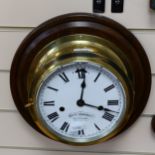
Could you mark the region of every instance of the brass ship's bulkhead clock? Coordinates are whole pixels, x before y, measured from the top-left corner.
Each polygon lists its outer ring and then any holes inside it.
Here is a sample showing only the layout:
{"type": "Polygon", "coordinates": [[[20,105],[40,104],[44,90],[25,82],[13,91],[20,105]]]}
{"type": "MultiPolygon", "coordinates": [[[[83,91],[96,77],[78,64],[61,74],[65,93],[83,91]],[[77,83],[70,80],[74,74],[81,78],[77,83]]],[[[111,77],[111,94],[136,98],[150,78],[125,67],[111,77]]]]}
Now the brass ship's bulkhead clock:
{"type": "Polygon", "coordinates": [[[78,13],[59,16],[42,24],[36,28],[27,36],[18,49],[12,63],[10,78],[11,88],[12,95],[16,105],[21,114],[30,125],[41,133],[54,140],[74,145],[88,145],[108,140],[117,135],[129,127],[138,118],[145,106],[150,92],[151,80],[151,74],[149,62],[145,52],[137,39],[124,27],[111,19],[90,14],[82,13],[78,13]]]}

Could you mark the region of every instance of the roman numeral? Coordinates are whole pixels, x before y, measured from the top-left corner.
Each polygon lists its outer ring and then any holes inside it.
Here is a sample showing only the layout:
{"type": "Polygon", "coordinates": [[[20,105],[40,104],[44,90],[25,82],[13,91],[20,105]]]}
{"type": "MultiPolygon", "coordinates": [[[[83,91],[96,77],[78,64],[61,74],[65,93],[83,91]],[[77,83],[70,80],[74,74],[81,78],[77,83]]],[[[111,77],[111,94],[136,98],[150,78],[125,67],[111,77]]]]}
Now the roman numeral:
{"type": "Polygon", "coordinates": [[[66,132],[68,131],[70,124],[66,122],[64,122],[60,129],[66,132]]]}
{"type": "Polygon", "coordinates": [[[53,90],[54,91],[58,91],[58,89],[48,86],[47,88],[53,90]]]}
{"type": "Polygon", "coordinates": [[[56,101],[46,101],[45,103],[44,101],[44,106],[54,106],[55,105],[54,102],[56,101]]]}
{"type": "Polygon", "coordinates": [[[82,130],[78,130],[78,135],[85,135],[83,128],[82,130]]]}
{"type": "Polygon", "coordinates": [[[52,113],[51,114],[47,116],[51,121],[52,122],[56,121],[59,117],[58,113],[56,112],[52,113]]]}
{"type": "Polygon", "coordinates": [[[64,73],[59,74],[59,76],[63,81],[67,83],[68,81],[69,83],[69,80],[65,73],[63,72],[64,73]]]}
{"type": "Polygon", "coordinates": [[[107,92],[113,89],[114,88],[116,87],[112,84],[113,85],[111,85],[104,89],[105,92],[107,92]]]}
{"type": "Polygon", "coordinates": [[[98,124],[97,126],[94,122],[94,125],[97,130],[101,130],[98,126],[98,124]]]}
{"type": "Polygon", "coordinates": [[[118,105],[118,100],[108,100],[108,105],[118,105]]]}
{"type": "Polygon", "coordinates": [[[115,116],[107,112],[105,112],[105,115],[104,113],[103,118],[109,121],[112,121],[114,117],[115,116]]]}
{"type": "Polygon", "coordinates": [[[102,74],[100,73],[99,72],[94,81],[95,82],[96,82],[100,76],[102,74]]]}
{"type": "Polygon", "coordinates": [[[85,78],[85,74],[88,72],[83,68],[79,69],[78,69],[74,72],[78,73],[78,76],[80,79],[84,79],[85,78]]]}

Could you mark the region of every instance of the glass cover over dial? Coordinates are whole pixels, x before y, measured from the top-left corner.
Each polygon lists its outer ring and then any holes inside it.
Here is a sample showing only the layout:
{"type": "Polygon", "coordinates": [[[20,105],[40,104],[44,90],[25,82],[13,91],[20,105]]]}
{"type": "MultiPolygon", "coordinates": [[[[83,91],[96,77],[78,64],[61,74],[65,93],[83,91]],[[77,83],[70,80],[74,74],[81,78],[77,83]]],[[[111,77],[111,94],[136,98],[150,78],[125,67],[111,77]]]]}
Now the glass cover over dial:
{"type": "Polygon", "coordinates": [[[124,117],[126,109],[126,97],[124,89],[121,83],[115,75],[111,72],[105,68],[97,64],[90,62],[76,62],[61,66],[47,76],[42,82],[37,93],[36,100],[36,104],[37,114],[41,121],[44,127],[48,129],[49,132],[62,139],[66,141],[83,143],[98,140],[106,136],[116,129],[124,117]]]}

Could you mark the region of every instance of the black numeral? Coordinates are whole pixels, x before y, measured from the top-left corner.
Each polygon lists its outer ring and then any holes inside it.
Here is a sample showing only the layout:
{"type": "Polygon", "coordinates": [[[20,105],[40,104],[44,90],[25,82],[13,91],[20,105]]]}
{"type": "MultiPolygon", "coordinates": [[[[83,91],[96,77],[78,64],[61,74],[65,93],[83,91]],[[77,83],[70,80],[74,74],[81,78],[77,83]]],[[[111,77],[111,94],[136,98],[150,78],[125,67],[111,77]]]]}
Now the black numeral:
{"type": "Polygon", "coordinates": [[[44,106],[54,106],[55,105],[54,102],[56,101],[45,101],[44,104],[44,106]]]}
{"type": "Polygon", "coordinates": [[[64,122],[60,129],[66,132],[68,131],[70,124],[66,122],[64,122]]]}
{"type": "Polygon", "coordinates": [[[84,130],[78,130],[78,135],[85,135],[84,130]]]}
{"type": "Polygon", "coordinates": [[[99,72],[94,81],[95,82],[96,82],[100,76],[102,74],[100,73],[99,72]]]}
{"type": "Polygon", "coordinates": [[[57,112],[53,112],[55,113],[50,113],[52,114],[48,115],[48,117],[51,121],[52,122],[56,121],[59,117],[58,113],[57,112]]]}
{"type": "Polygon", "coordinates": [[[108,105],[118,105],[118,100],[108,100],[108,105]]]}
{"type": "Polygon", "coordinates": [[[113,85],[111,85],[104,89],[105,92],[107,92],[113,89],[114,88],[116,87],[112,84],[113,85]]]}
{"type": "Polygon", "coordinates": [[[84,79],[85,78],[85,74],[88,72],[83,68],[79,69],[78,70],[77,68],[76,73],[78,73],[78,76],[80,79],[84,79]]]}
{"type": "Polygon", "coordinates": [[[67,83],[68,81],[69,83],[69,80],[65,73],[63,72],[64,73],[59,74],[59,76],[63,81],[67,83]]]}
{"type": "Polygon", "coordinates": [[[103,118],[109,121],[112,121],[114,117],[115,116],[107,112],[105,112],[105,115],[104,113],[103,118]]]}
{"type": "Polygon", "coordinates": [[[54,91],[58,91],[58,89],[48,86],[47,88],[53,90],[54,91]]]}
{"type": "Polygon", "coordinates": [[[95,126],[97,130],[101,130],[98,125],[97,126],[94,122],[94,126],[95,126]]]}

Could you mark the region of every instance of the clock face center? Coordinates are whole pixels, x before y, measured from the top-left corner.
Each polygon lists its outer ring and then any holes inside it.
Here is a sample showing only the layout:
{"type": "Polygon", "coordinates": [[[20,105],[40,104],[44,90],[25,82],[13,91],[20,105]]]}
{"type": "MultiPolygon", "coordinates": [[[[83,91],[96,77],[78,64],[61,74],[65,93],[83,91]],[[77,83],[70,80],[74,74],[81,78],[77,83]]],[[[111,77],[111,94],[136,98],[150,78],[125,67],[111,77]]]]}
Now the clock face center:
{"type": "Polygon", "coordinates": [[[112,131],[117,127],[118,123],[122,121],[126,107],[126,99],[123,87],[114,74],[109,71],[103,67],[91,62],[75,62],[65,65],[64,65],[57,69],[52,73],[49,74],[43,81],[38,91],[36,99],[36,106],[38,113],[38,115],[41,119],[43,124],[50,132],[54,133],[65,140],[71,141],[78,140],[79,142],[90,141],[96,140],[108,135],[112,131]]]}
{"type": "Polygon", "coordinates": [[[85,104],[84,100],[81,100],[81,99],[77,101],[77,105],[80,107],[83,107],[85,104]]]}

